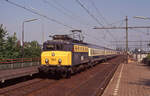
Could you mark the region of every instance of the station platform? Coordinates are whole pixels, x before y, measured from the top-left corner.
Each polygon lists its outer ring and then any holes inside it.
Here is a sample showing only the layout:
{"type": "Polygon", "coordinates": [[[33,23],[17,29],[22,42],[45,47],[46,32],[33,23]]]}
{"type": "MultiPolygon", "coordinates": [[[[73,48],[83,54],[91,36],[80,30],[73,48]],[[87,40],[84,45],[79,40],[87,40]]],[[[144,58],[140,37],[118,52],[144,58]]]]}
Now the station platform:
{"type": "Polygon", "coordinates": [[[34,75],[32,74],[38,73],[38,66],[31,66],[33,67],[28,67],[16,69],[2,70],[0,72],[0,82],[2,82],[2,83],[6,80],[20,77],[30,75],[34,75]]]}
{"type": "Polygon", "coordinates": [[[150,96],[150,66],[148,66],[144,64],[133,61],[126,64],[120,64],[113,77],[106,88],[102,96],[150,96]]]}

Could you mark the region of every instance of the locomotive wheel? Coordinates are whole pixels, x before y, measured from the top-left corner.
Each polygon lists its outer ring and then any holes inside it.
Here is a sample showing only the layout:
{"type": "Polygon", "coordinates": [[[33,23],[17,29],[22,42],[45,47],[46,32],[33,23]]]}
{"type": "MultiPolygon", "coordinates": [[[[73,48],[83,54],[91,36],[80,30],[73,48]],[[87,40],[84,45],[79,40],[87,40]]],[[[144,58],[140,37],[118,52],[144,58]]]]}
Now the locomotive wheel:
{"type": "Polygon", "coordinates": [[[63,72],[61,75],[62,78],[70,78],[71,74],[71,72],[70,71],[65,71],[67,72],[63,72]]]}
{"type": "Polygon", "coordinates": [[[67,77],[65,78],[70,78],[71,76],[71,72],[67,72],[67,77]]]}
{"type": "Polygon", "coordinates": [[[67,73],[65,72],[64,71],[61,75],[62,78],[66,78],[67,77],[67,73]]]}

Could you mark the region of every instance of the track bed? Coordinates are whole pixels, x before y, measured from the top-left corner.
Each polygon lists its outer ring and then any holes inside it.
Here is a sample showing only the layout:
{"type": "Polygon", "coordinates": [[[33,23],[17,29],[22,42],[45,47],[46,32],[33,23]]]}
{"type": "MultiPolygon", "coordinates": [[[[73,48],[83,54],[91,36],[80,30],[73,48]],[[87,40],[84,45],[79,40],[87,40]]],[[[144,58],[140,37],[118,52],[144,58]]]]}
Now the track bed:
{"type": "Polygon", "coordinates": [[[0,94],[2,94],[2,96],[97,96],[102,94],[105,88],[112,77],[115,71],[120,63],[124,62],[125,59],[124,56],[119,56],[117,57],[100,64],[98,64],[92,68],[89,69],[74,75],[69,79],[59,79],[61,80],[52,79],[51,77],[43,78],[35,78],[35,79],[19,83],[18,84],[3,88],[0,89],[0,94]]]}

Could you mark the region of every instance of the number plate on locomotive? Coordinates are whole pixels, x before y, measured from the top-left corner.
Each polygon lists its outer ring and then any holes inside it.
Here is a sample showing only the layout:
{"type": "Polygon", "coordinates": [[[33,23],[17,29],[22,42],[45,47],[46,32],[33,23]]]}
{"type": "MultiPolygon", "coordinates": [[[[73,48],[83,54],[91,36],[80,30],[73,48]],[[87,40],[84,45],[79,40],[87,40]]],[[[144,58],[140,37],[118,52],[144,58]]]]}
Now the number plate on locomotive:
{"type": "Polygon", "coordinates": [[[51,58],[51,61],[56,61],[56,58],[51,58]]]}

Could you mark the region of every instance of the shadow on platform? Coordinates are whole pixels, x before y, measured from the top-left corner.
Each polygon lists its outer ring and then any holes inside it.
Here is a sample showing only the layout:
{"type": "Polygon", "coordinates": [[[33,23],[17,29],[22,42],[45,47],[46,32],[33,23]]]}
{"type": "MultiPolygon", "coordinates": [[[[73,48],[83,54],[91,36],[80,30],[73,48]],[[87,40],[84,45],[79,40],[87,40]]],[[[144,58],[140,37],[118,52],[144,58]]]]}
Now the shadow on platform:
{"type": "Polygon", "coordinates": [[[129,84],[142,85],[150,87],[150,79],[145,79],[135,82],[129,82],[129,84]]]}

